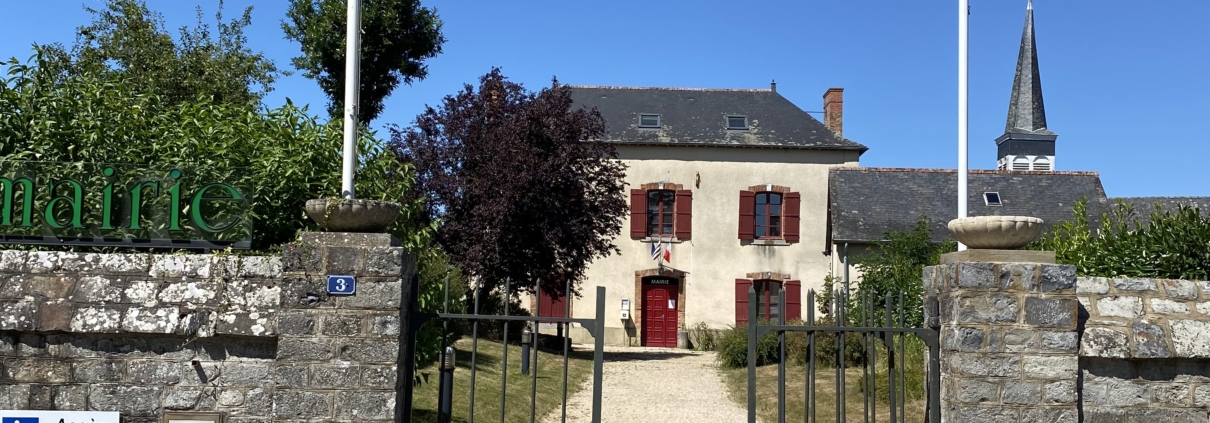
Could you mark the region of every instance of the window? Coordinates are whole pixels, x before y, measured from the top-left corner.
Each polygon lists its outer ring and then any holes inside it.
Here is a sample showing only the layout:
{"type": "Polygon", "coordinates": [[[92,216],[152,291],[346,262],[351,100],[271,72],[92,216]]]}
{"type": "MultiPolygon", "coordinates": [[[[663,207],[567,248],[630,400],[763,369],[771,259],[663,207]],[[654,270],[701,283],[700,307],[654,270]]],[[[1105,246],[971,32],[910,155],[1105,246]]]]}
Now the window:
{"type": "Polygon", "coordinates": [[[675,201],[676,197],[675,192],[671,190],[652,190],[647,192],[647,236],[674,236],[674,231],[675,201]]]}
{"type": "Polygon", "coordinates": [[[747,116],[726,116],[726,128],[730,130],[745,130],[749,129],[748,126],[747,116]]]}
{"type": "Polygon", "coordinates": [[[801,195],[796,192],[790,192],[788,187],[773,185],[757,185],[740,192],[739,211],[739,239],[762,244],[782,245],[800,241],[799,225],[800,221],[801,195]]]}
{"type": "Polygon", "coordinates": [[[748,291],[750,287],[756,294],[756,303],[751,305],[756,308],[756,313],[759,318],[775,321],[783,316],[787,322],[801,319],[802,301],[801,281],[795,280],[745,279],[736,279],[736,324],[744,324],[748,323],[749,303],[748,291]],[[785,310],[781,309],[781,297],[783,286],[785,294],[785,310]]]}
{"type": "Polygon", "coordinates": [[[770,280],[757,280],[753,282],[757,294],[758,306],[757,313],[760,318],[772,321],[776,321],[781,314],[780,305],[780,298],[781,282],[770,280]]]}
{"type": "Polygon", "coordinates": [[[757,239],[766,238],[778,238],[782,237],[782,193],[762,192],[755,195],[755,235],[757,239]]]}
{"type": "Polygon", "coordinates": [[[639,128],[661,128],[661,116],[656,114],[641,114],[639,118],[639,128]]]}
{"type": "Polygon", "coordinates": [[[683,241],[691,239],[692,219],[692,191],[683,189],[681,184],[659,182],[655,183],[643,184],[640,189],[632,189],[630,196],[630,235],[633,240],[648,240],[653,237],[670,238],[683,241]]]}
{"type": "Polygon", "coordinates": [[[1000,195],[996,192],[985,192],[984,195],[985,205],[990,206],[1002,206],[1000,195]]]}

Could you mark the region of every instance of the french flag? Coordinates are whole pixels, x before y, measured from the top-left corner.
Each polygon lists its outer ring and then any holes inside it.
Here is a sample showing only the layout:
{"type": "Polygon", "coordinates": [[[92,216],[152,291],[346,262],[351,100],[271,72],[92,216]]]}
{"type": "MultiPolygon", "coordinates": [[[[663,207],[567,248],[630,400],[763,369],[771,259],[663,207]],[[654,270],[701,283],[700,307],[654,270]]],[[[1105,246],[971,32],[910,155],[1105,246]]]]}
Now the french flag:
{"type": "Polygon", "coordinates": [[[670,262],[671,258],[671,243],[665,244],[660,239],[656,242],[651,244],[651,248],[650,253],[653,260],[657,260],[663,258],[663,262],[670,262]]]}

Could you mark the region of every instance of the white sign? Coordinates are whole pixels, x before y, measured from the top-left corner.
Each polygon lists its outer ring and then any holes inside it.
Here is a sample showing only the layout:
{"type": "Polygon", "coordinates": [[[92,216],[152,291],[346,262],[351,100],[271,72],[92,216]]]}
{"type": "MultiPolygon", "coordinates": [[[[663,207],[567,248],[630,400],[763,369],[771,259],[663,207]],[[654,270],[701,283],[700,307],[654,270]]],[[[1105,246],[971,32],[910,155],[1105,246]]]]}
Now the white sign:
{"type": "Polygon", "coordinates": [[[120,423],[119,412],[92,411],[55,411],[33,410],[0,410],[0,423],[120,423]]]}

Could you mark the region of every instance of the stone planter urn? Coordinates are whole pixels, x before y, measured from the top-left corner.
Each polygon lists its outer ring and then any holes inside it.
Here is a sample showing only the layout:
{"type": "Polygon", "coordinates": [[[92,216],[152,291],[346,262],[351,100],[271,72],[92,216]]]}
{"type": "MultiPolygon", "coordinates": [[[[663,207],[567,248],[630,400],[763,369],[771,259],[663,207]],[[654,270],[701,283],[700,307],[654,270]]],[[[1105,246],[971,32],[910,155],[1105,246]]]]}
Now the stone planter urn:
{"type": "Polygon", "coordinates": [[[967,247],[973,249],[988,249],[1011,250],[1022,248],[1037,238],[1041,234],[1043,227],[1043,220],[1035,217],[1021,216],[978,216],[951,220],[948,224],[948,228],[952,236],[967,247]]]}
{"type": "Polygon", "coordinates": [[[329,231],[336,232],[351,232],[376,233],[383,232],[399,215],[401,207],[398,203],[377,200],[361,199],[313,199],[307,201],[305,209],[307,215],[319,225],[329,231]]]}

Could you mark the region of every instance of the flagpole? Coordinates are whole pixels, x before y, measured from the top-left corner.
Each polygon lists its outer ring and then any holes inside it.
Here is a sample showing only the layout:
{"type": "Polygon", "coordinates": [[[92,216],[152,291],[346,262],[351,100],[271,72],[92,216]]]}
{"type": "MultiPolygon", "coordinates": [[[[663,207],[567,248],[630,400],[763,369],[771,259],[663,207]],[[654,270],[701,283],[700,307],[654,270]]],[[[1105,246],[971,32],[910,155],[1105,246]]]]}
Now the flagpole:
{"type": "Polygon", "coordinates": [[[357,157],[356,146],[357,138],[359,83],[361,12],[362,0],[348,0],[347,13],[344,101],[343,138],[342,197],[348,199],[354,198],[354,176],[357,157]]]}
{"type": "MultiPolygon", "coordinates": [[[[958,41],[958,190],[958,218],[965,218],[968,214],[967,207],[968,193],[968,127],[969,120],[968,111],[968,38],[969,0],[959,0],[958,41]]],[[[958,251],[965,250],[966,246],[959,242],[958,251]]]]}

